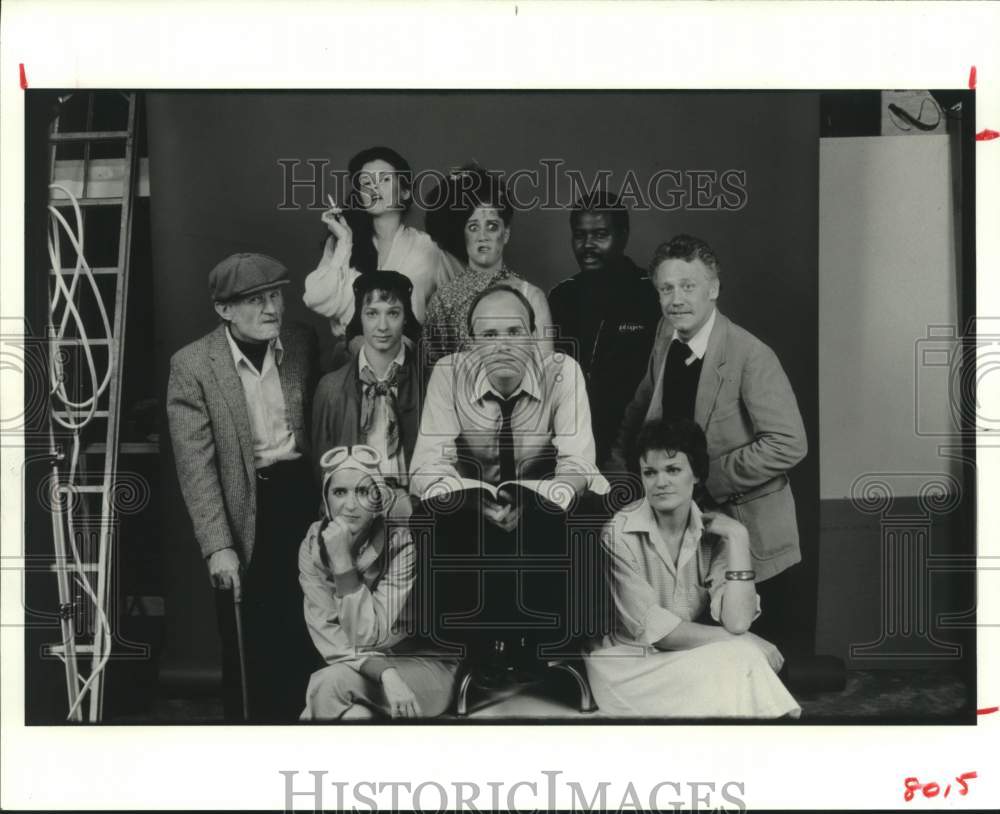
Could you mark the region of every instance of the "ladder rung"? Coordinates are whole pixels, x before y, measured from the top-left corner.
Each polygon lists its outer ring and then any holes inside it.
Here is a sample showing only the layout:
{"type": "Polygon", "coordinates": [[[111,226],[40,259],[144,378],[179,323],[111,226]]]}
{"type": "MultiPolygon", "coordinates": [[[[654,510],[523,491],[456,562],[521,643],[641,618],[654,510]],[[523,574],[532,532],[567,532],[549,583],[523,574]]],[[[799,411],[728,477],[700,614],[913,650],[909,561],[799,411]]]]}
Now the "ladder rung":
{"type": "Polygon", "coordinates": [[[63,566],[58,563],[52,563],[49,567],[51,571],[58,572],[62,572],[74,570],[96,573],[99,568],[97,564],[93,563],[83,563],[79,566],[72,564],[63,566]]]}
{"type": "MultiPolygon", "coordinates": [[[[96,267],[89,270],[94,275],[109,275],[118,274],[121,270],[117,267],[96,267]]],[[[65,275],[71,275],[77,272],[75,268],[65,268],[58,270],[59,272],[65,275]]],[[[58,271],[50,268],[49,273],[54,276],[58,271]]],[[[81,268],[80,273],[85,274],[86,272],[81,268]]]]}
{"type": "MultiPolygon", "coordinates": [[[[101,206],[121,206],[124,200],[119,196],[114,197],[100,198],[76,198],[77,203],[80,207],[101,206]]],[[[49,205],[59,208],[72,208],[72,203],[69,199],[58,198],[49,200],[49,205]]]]}
{"type": "MultiPolygon", "coordinates": [[[[62,417],[72,417],[74,418],[85,417],[92,414],[86,410],[72,410],[58,409],[53,411],[54,413],[59,415],[62,417]]],[[[95,410],[92,415],[93,418],[106,418],[110,415],[107,410],[95,410]]]]}
{"type": "MultiPolygon", "coordinates": [[[[154,442],[121,442],[118,448],[119,454],[130,454],[134,455],[151,454],[159,454],[159,444],[154,442]]],[[[106,450],[106,444],[103,442],[96,442],[87,446],[83,449],[84,454],[104,454],[106,450]]]]}
{"type": "Polygon", "coordinates": [[[71,488],[73,492],[80,493],[102,493],[105,488],[103,485],[90,484],[88,485],[77,485],[71,488]]]}
{"type": "MultiPolygon", "coordinates": [[[[60,185],[61,189],[52,189],[51,195],[54,200],[67,200],[70,195],[80,197],[86,193],[90,198],[122,197],[127,166],[124,158],[114,158],[104,159],[97,158],[86,161],[80,159],[56,160],[52,176],[52,183],[60,185]]],[[[135,196],[148,198],[150,194],[149,185],[149,167],[147,158],[140,158],[137,169],[138,175],[135,186],[135,196]]]]}
{"type": "MultiPolygon", "coordinates": [[[[67,649],[65,645],[59,644],[55,644],[51,645],[48,645],[48,653],[54,655],[66,655],[67,649]]],[[[94,644],[78,644],[73,647],[76,653],[94,653],[94,644]]]]}
{"type": "Polygon", "coordinates": [[[81,345],[85,344],[95,346],[107,346],[110,340],[98,338],[85,340],[78,337],[64,337],[60,338],[51,336],[49,340],[57,344],[76,344],[81,345]]]}
{"type": "Polygon", "coordinates": [[[50,142],[74,142],[97,141],[108,141],[128,138],[130,132],[126,130],[124,131],[63,132],[50,134],[50,142]]]}

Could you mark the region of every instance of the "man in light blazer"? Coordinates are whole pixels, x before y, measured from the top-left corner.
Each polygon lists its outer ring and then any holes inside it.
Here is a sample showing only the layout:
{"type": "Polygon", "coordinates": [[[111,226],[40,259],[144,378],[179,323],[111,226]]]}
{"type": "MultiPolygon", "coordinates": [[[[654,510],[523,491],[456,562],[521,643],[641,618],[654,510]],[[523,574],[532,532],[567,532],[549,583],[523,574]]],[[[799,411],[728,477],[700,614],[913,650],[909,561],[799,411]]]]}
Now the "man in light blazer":
{"type": "Polygon", "coordinates": [[[316,512],[319,496],[311,477],[307,424],[316,365],[316,338],[305,326],[283,325],[283,288],[289,281],[286,268],[275,259],[259,254],[236,254],[225,259],[208,274],[213,305],[222,321],[216,329],[178,351],[171,360],[167,397],[167,414],[181,491],[214,586],[222,642],[225,719],[238,720],[241,716],[240,668],[233,602],[241,603],[250,719],[256,721],[292,721],[301,711],[314,655],[305,627],[297,567],[297,548],[316,512]]]}
{"type": "MultiPolygon", "coordinates": [[[[719,263],[712,249],[703,240],[682,234],[656,248],[649,272],[663,313],[645,375],[629,405],[606,467],[609,477],[630,471],[633,444],[643,424],[665,417],[693,418],[705,431],[710,459],[709,475],[704,485],[708,506],[715,505],[748,527],[757,583],[772,579],[801,560],[794,501],[787,473],[808,453],[805,429],[791,385],[776,355],[766,344],[725,317],[715,308],[719,292],[719,263]]],[[[770,631],[784,628],[783,622],[794,590],[785,577],[759,587],[763,612],[761,618],[770,631]]]]}

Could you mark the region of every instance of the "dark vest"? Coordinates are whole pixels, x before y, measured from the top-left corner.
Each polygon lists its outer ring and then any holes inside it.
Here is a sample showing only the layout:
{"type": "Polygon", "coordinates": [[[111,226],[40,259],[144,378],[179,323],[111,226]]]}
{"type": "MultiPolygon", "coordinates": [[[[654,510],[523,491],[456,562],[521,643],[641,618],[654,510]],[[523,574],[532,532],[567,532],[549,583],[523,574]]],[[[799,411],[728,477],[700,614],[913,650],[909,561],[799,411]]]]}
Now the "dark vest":
{"type": "Polygon", "coordinates": [[[662,409],[664,419],[681,417],[693,420],[697,391],[703,360],[699,358],[686,365],[684,360],[691,356],[691,350],[678,341],[672,343],[665,362],[662,409]]]}

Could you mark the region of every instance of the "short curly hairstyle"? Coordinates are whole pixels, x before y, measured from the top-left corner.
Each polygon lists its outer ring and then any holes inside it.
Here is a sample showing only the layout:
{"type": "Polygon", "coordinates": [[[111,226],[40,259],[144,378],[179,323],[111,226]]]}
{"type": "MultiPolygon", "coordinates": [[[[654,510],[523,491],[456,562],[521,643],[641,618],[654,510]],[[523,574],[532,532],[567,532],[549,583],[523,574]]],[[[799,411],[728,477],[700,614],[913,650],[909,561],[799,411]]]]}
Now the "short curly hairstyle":
{"type": "Polygon", "coordinates": [[[703,263],[713,277],[717,279],[721,271],[721,266],[715,253],[705,241],[690,235],[682,234],[674,237],[658,246],[654,252],[648,271],[651,277],[660,264],[669,259],[678,259],[688,262],[699,260],[703,263]]]}
{"type": "Polygon", "coordinates": [[[671,455],[683,452],[687,457],[695,477],[703,484],[708,477],[709,469],[709,460],[706,437],[700,426],[689,418],[671,418],[645,424],[636,440],[634,455],[636,466],[648,451],[664,451],[671,455]]]}
{"type": "Polygon", "coordinates": [[[451,174],[441,180],[427,198],[434,203],[428,210],[425,220],[425,230],[438,246],[447,251],[463,263],[469,262],[465,244],[465,225],[476,209],[480,207],[496,208],[505,226],[509,226],[513,218],[514,209],[502,172],[488,170],[473,162],[454,170],[451,174]]]}

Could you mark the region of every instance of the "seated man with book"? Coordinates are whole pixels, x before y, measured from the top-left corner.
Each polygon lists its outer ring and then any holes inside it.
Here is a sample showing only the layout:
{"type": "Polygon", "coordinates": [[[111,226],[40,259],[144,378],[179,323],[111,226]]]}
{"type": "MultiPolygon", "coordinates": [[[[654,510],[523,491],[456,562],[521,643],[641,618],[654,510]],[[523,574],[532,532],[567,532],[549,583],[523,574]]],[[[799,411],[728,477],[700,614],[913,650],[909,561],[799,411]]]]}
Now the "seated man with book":
{"type": "Polygon", "coordinates": [[[434,632],[443,641],[465,645],[474,660],[487,660],[495,673],[515,668],[525,669],[580,634],[582,616],[575,616],[595,591],[581,585],[573,566],[574,550],[566,531],[566,510],[579,511],[589,490],[603,491],[606,484],[595,468],[595,452],[586,387],[579,365],[569,356],[542,353],[533,335],[535,314],[522,292],[504,284],[486,289],[471,301],[466,321],[472,341],[468,348],[438,361],[429,381],[411,468],[410,489],[435,519],[431,574],[434,632]]]}

